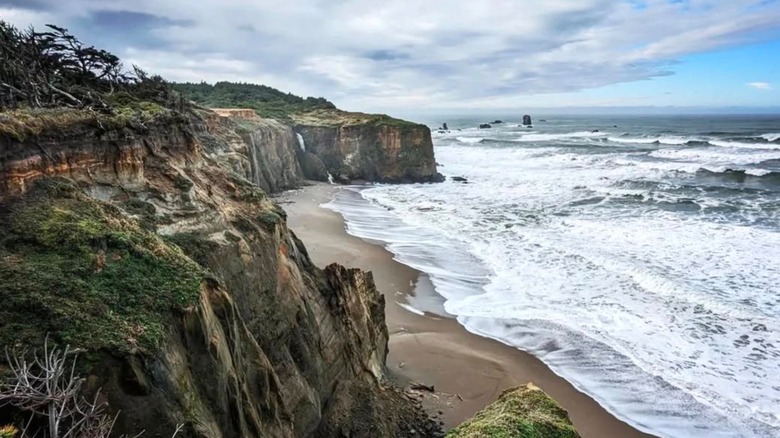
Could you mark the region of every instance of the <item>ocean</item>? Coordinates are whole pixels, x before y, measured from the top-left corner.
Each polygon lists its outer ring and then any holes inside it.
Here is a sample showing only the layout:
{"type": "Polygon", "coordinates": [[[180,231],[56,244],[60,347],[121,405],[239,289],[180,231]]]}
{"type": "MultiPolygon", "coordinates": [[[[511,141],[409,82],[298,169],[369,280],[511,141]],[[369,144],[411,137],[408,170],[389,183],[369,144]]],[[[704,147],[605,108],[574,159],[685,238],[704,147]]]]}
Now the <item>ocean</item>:
{"type": "Polygon", "coordinates": [[[433,132],[437,162],[448,181],[438,184],[354,186],[341,190],[327,207],[344,215],[349,233],[385,245],[400,261],[429,275],[440,300],[408,299],[407,309],[452,316],[468,330],[532,353],[617,416],[641,430],[663,437],[780,437],[780,116],[597,116],[593,117],[545,116],[530,128],[519,126],[520,114],[488,129],[477,129],[478,124],[492,121],[466,118],[435,121],[449,123],[450,132],[433,132]]]}

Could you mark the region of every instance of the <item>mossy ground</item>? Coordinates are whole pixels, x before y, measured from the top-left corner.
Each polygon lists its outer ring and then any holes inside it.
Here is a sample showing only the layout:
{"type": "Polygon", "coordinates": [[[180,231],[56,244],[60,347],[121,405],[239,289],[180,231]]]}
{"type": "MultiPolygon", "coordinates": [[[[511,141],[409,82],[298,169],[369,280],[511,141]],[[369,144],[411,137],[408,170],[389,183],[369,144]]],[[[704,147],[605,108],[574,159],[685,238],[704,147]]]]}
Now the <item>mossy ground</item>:
{"type": "Polygon", "coordinates": [[[446,438],[580,438],[569,419],[567,412],[541,390],[530,385],[525,387],[504,391],[498,400],[478,413],[470,420],[450,431],[446,438]]]}
{"type": "Polygon", "coordinates": [[[308,112],[293,114],[292,118],[295,124],[307,126],[334,126],[366,125],[383,126],[412,127],[424,126],[416,123],[381,114],[370,114],[337,110],[318,110],[308,112]]]}
{"type": "Polygon", "coordinates": [[[197,304],[205,272],[176,247],[168,245],[155,235],[145,230],[134,220],[128,219],[115,207],[90,199],[67,180],[43,180],[25,199],[0,210],[0,346],[37,346],[48,335],[57,342],[92,351],[105,350],[118,354],[155,351],[176,312],[197,304]]]}
{"type": "Polygon", "coordinates": [[[66,108],[46,109],[22,109],[0,112],[0,137],[4,136],[20,142],[48,133],[55,133],[65,131],[77,126],[83,126],[105,130],[131,127],[148,122],[156,118],[165,117],[173,117],[174,113],[155,103],[137,100],[128,96],[118,95],[112,98],[116,101],[111,114],[91,111],[66,108]]]}

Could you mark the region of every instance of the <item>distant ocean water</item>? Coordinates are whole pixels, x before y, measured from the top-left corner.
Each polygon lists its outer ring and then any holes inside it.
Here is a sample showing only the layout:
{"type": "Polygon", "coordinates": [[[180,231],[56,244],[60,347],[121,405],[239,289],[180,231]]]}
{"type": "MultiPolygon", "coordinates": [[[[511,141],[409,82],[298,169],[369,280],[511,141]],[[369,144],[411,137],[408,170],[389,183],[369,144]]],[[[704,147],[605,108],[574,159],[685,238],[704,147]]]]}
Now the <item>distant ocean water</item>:
{"type": "MultiPolygon", "coordinates": [[[[780,118],[763,116],[707,117],[550,117],[531,128],[518,127],[519,119],[482,130],[474,128],[484,120],[448,120],[451,132],[434,133],[435,153],[443,175],[467,177],[468,185],[450,180],[442,184],[388,185],[342,190],[328,207],[343,214],[351,234],[385,243],[399,261],[428,273],[447,310],[468,330],[529,351],[619,417],[642,430],[666,437],[780,437],[780,118]]],[[[408,304],[421,310],[438,312],[412,300],[408,304]]]]}

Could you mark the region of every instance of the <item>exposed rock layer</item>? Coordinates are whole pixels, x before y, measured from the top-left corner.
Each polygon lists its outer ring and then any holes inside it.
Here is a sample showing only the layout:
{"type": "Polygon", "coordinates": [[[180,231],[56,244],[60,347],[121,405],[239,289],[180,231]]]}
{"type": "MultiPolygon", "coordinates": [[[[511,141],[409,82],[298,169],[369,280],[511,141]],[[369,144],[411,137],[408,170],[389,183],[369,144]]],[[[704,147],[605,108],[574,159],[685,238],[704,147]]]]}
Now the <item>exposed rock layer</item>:
{"type": "Polygon", "coordinates": [[[437,173],[430,130],[427,126],[383,117],[363,114],[328,111],[321,111],[297,117],[294,129],[303,136],[308,151],[320,158],[329,172],[340,181],[361,180],[384,182],[430,182],[441,181],[442,177],[437,173]]]}
{"type": "MultiPolygon", "coordinates": [[[[133,435],[144,428],[148,437],[169,436],[178,422],[186,425],[184,437],[408,436],[410,430],[433,430],[429,421],[402,394],[385,385],[384,370],[387,342],[383,297],[376,290],[370,274],[334,265],[322,270],[313,266],[303,245],[286,226],[284,212],[244,177],[275,191],[299,180],[300,168],[293,166],[295,146],[292,130],[272,122],[256,121],[250,127],[204,114],[149,123],[144,130],[101,131],[78,125],[66,131],[44,132],[23,142],[0,137],[0,224],[4,232],[0,252],[0,283],[30,285],[0,293],[24,295],[32,290],[60,319],[49,319],[25,328],[26,343],[39,342],[47,332],[56,341],[87,349],[90,388],[102,387],[113,410],[121,410],[116,430],[133,435]],[[116,263],[130,263],[148,252],[143,245],[126,248],[127,234],[140,242],[151,242],[175,254],[178,248],[205,269],[199,288],[175,304],[155,305],[152,319],[133,322],[136,300],[131,296],[114,301],[124,287],[122,275],[107,283],[103,281],[116,263]],[[98,294],[91,318],[109,323],[114,316],[128,319],[126,346],[118,348],[115,341],[102,343],[68,329],[75,316],[61,310],[80,308],[75,296],[61,292],[73,284],[45,275],[30,275],[40,257],[57,256],[62,263],[68,263],[70,251],[78,250],[82,260],[94,260],[97,268],[79,271],[88,284],[111,284],[116,293],[98,294]],[[23,207],[44,213],[77,239],[49,246],[39,235],[51,225],[13,228],[10,223],[22,223],[29,215],[23,207]],[[263,161],[245,139],[279,144],[280,148],[262,151],[263,161]],[[51,177],[67,177],[71,182],[40,187],[30,194],[37,181],[51,181],[51,177]],[[80,208],[101,212],[86,227],[80,208]],[[146,332],[149,342],[133,343],[132,336],[146,332]],[[151,327],[165,327],[153,337],[151,327]]],[[[5,303],[23,303],[5,308],[0,327],[0,340],[12,344],[20,325],[32,320],[40,309],[25,303],[25,296],[2,297],[5,303]]],[[[153,282],[149,286],[164,295],[168,282],[153,282]]]]}

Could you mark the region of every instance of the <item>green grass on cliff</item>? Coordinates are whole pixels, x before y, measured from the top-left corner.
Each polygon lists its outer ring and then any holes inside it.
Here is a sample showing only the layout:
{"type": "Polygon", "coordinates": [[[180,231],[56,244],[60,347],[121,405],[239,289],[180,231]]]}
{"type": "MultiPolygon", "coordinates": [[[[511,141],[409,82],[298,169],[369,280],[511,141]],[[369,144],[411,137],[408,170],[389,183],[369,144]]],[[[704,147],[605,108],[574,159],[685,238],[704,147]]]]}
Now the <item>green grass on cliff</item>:
{"type": "Polygon", "coordinates": [[[254,109],[256,113],[262,117],[288,121],[291,114],[321,109],[336,109],[335,105],[322,97],[317,98],[311,97],[304,98],[266,86],[246,83],[235,83],[222,81],[212,85],[204,82],[198,83],[177,83],[171,84],[174,89],[185,97],[203,106],[210,108],[247,108],[254,109]]]}
{"type": "Polygon", "coordinates": [[[410,127],[422,126],[416,123],[381,114],[369,114],[357,112],[350,112],[338,110],[318,110],[309,112],[292,115],[292,118],[295,124],[311,126],[334,126],[364,125],[385,126],[410,127]]]}
{"type": "Polygon", "coordinates": [[[524,387],[508,390],[502,393],[498,400],[478,413],[470,420],[450,431],[446,438],[580,438],[569,419],[567,412],[541,390],[529,385],[524,387]]]}
{"type": "Polygon", "coordinates": [[[174,246],[167,245],[157,236],[141,228],[136,221],[128,219],[115,207],[90,199],[71,183],[58,179],[42,181],[24,200],[0,209],[0,334],[0,346],[37,346],[49,334],[55,341],[91,351],[104,350],[116,354],[139,352],[149,354],[158,348],[166,330],[176,313],[198,303],[204,271],[174,246]]]}
{"type": "Polygon", "coordinates": [[[138,127],[155,119],[175,116],[174,112],[152,102],[140,101],[119,93],[112,98],[115,105],[112,113],[99,113],[92,111],[67,108],[21,109],[0,112],[0,137],[7,137],[20,142],[30,138],[34,138],[46,133],[57,135],[80,126],[101,130],[120,129],[128,127],[138,127]]]}

